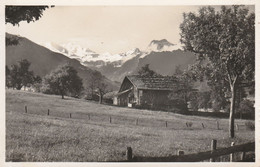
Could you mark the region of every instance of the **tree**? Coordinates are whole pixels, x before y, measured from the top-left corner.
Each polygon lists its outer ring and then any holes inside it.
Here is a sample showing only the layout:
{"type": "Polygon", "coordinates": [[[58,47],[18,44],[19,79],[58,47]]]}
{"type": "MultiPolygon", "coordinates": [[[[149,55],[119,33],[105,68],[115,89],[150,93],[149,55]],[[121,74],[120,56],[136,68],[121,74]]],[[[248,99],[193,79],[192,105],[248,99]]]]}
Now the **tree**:
{"type": "Polygon", "coordinates": [[[244,99],[244,101],[243,99],[239,105],[238,109],[240,114],[240,119],[242,114],[243,113],[248,113],[252,115],[256,114],[255,113],[255,110],[254,105],[250,100],[246,99],[244,99]]]}
{"type": "Polygon", "coordinates": [[[103,98],[104,94],[108,92],[107,88],[107,84],[103,83],[105,82],[99,81],[97,84],[97,90],[99,98],[99,104],[102,104],[103,102],[103,98]]]}
{"type": "Polygon", "coordinates": [[[91,73],[90,79],[88,81],[89,84],[88,85],[89,90],[90,90],[91,97],[93,100],[93,98],[96,93],[97,88],[98,84],[96,83],[99,83],[102,79],[102,74],[100,72],[96,71],[92,72],[94,73],[91,73]]]}
{"type": "MultiPolygon", "coordinates": [[[[41,17],[44,10],[48,8],[48,6],[11,6],[7,5],[5,9],[5,22],[6,24],[9,23],[13,25],[14,26],[18,25],[19,27],[19,23],[22,21],[27,21],[27,23],[33,22],[37,21],[41,17]]],[[[6,46],[11,45],[17,45],[19,42],[19,38],[17,37],[9,37],[11,38],[6,37],[6,46]]]]}
{"type": "Polygon", "coordinates": [[[108,92],[107,88],[107,84],[105,84],[104,79],[104,77],[100,74],[102,73],[97,72],[99,73],[94,73],[94,78],[92,78],[94,82],[94,90],[95,88],[94,92],[95,91],[99,97],[99,103],[102,104],[103,102],[103,98],[104,94],[108,92]]]}
{"type": "Polygon", "coordinates": [[[17,64],[13,64],[12,66],[11,64],[10,73],[10,79],[9,83],[10,81],[10,86],[14,89],[15,87],[18,91],[19,90],[22,88],[22,81],[21,77],[19,73],[19,66],[17,64]]]}
{"type": "Polygon", "coordinates": [[[66,64],[58,67],[54,70],[48,75],[44,77],[43,82],[42,91],[45,93],[61,95],[63,100],[65,95],[70,95],[73,97],[78,97],[83,89],[82,83],[82,79],[77,75],[77,71],[72,67],[67,64],[66,64]]]}
{"type": "Polygon", "coordinates": [[[174,72],[174,75],[178,76],[182,74],[183,74],[183,72],[185,71],[181,70],[181,66],[179,65],[177,65],[174,72]]]}
{"type": "Polygon", "coordinates": [[[105,81],[106,78],[98,71],[93,71],[95,72],[91,73],[90,79],[88,79],[88,88],[89,92],[87,93],[90,93],[92,101],[93,100],[98,100],[101,105],[103,102],[103,98],[105,94],[109,92],[109,89],[106,87],[108,86],[105,81]]]}
{"type": "Polygon", "coordinates": [[[37,75],[33,78],[35,84],[36,83],[41,83],[42,81],[41,77],[38,75],[37,75]]]}
{"type": "Polygon", "coordinates": [[[47,8],[49,7],[47,6],[11,6],[7,5],[5,9],[5,22],[6,24],[9,23],[13,25],[13,26],[18,25],[19,27],[19,23],[22,21],[27,21],[27,23],[30,23],[31,21],[35,22],[34,21],[40,20],[39,19],[42,15],[43,11],[47,8]]]}
{"type": "Polygon", "coordinates": [[[31,63],[26,59],[22,59],[22,60],[17,63],[18,64],[13,64],[10,69],[8,68],[10,67],[6,66],[6,86],[9,87],[15,88],[18,90],[19,90],[23,87],[25,88],[32,85],[34,81],[34,76],[33,71],[29,71],[30,65],[31,63]]]}
{"type": "Polygon", "coordinates": [[[235,109],[236,89],[241,81],[246,80],[254,80],[255,52],[255,13],[249,13],[249,10],[241,6],[234,6],[230,7],[222,6],[220,11],[216,12],[214,8],[210,7],[202,7],[197,14],[193,13],[184,13],[184,19],[180,26],[181,34],[181,41],[184,45],[184,49],[196,53],[199,61],[206,60],[210,62],[214,70],[211,76],[212,80],[214,79],[217,83],[219,78],[214,75],[221,71],[224,78],[229,84],[229,88],[231,95],[229,129],[231,138],[235,137],[234,128],[234,117],[235,109]]]}
{"type": "Polygon", "coordinates": [[[161,76],[154,71],[150,69],[149,64],[147,64],[142,67],[141,68],[138,72],[138,75],[146,77],[152,77],[161,76]]]}
{"type": "Polygon", "coordinates": [[[180,70],[176,70],[174,75],[173,76],[176,80],[176,90],[169,94],[169,98],[177,103],[177,102],[182,105],[184,105],[182,108],[186,110],[188,109],[188,102],[192,99],[195,94],[192,92],[194,92],[193,85],[196,80],[196,78],[194,78],[194,75],[192,70],[189,70],[181,72],[180,70]]]}
{"type": "Polygon", "coordinates": [[[29,68],[31,64],[27,59],[24,59],[20,61],[19,64],[19,72],[21,79],[22,84],[24,87],[24,89],[28,86],[32,85],[34,81],[34,75],[33,71],[29,71],[29,68]]]}
{"type": "Polygon", "coordinates": [[[199,106],[197,107],[202,108],[206,110],[210,108],[211,108],[211,100],[210,95],[211,97],[211,92],[208,91],[204,92],[200,92],[198,98],[198,102],[199,106]]]}
{"type": "MultiPolygon", "coordinates": [[[[200,61],[199,59],[199,61],[190,66],[190,71],[192,71],[193,78],[197,81],[204,82],[206,82],[207,86],[211,89],[207,90],[210,94],[210,99],[208,99],[211,104],[213,111],[217,112],[225,108],[228,104],[228,94],[230,94],[229,85],[229,83],[225,80],[225,76],[223,70],[223,69],[216,70],[210,61],[204,60],[206,61],[200,61]]],[[[193,100],[198,101],[198,98],[193,100]]]]}
{"type": "Polygon", "coordinates": [[[38,75],[36,75],[33,79],[33,86],[35,89],[35,91],[40,92],[41,90],[42,82],[42,78],[38,75]]]}

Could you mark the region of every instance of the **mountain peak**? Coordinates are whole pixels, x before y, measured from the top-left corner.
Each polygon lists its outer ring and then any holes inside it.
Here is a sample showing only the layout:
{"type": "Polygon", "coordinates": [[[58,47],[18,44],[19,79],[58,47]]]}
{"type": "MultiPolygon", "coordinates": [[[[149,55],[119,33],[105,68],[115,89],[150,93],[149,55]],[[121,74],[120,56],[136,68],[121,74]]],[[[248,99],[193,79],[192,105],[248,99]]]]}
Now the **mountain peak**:
{"type": "MultiPolygon", "coordinates": [[[[160,39],[162,40],[152,40],[150,44],[153,43],[170,43],[171,44],[168,40],[164,39],[160,39]]],[[[173,44],[172,43],[172,45],[173,45],[173,44]]]]}
{"type": "Polygon", "coordinates": [[[173,49],[172,47],[176,45],[171,43],[165,39],[160,39],[162,40],[152,40],[149,45],[148,48],[148,50],[153,51],[172,51],[173,49]]]}
{"type": "Polygon", "coordinates": [[[140,54],[141,52],[139,48],[133,48],[133,49],[126,52],[126,55],[133,54],[140,54]]]}

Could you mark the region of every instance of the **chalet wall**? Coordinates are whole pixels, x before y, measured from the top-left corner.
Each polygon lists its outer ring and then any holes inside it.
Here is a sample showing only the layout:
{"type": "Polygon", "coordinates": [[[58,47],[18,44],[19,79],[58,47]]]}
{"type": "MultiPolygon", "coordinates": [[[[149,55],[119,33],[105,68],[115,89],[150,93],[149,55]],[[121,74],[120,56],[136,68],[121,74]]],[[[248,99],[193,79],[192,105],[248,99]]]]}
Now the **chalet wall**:
{"type": "Polygon", "coordinates": [[[128,93],[124,93],[126,94],[123,94],[117,97],[118,98],[117,101],[119,106],[127,106],[128,104],[128,93]]]}
{"type": "Polygon", "coordinates": [[[168,106],[169,99],[168,96],[170,92],[171,91],[159,90],[141,90],[143,91],[142,96],[138,96],[140,97],[140,103],[138,103],[142,106],[150,108],[161,108],[167,106],[168,106]]]}

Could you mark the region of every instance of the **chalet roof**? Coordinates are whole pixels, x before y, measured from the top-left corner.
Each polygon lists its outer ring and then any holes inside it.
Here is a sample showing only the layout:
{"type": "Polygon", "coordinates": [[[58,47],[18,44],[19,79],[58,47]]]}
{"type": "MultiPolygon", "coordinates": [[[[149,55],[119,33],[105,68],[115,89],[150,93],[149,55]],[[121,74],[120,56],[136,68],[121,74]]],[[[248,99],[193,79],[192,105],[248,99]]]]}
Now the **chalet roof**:
{"type": "Polygon", "coordinates": [[[158,90],[172,90],[176,89],[176,79],[173,77],[168,77],[170,76],[164,77],[146,77],[138,75],[129,75],[131,76],[126,76],[126,77],[133,85],[139,89],[143,89],[158,90]]]}

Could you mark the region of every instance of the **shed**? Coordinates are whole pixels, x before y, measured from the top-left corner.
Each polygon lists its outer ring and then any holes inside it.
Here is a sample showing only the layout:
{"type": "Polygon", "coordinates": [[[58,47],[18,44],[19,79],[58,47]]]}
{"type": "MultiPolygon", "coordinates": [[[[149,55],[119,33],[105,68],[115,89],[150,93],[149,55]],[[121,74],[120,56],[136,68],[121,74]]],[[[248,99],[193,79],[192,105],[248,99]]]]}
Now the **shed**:
{"type": "Polygon", "coordinates": [[[114,98],[114,105],[125,106],[130,106],[128,107],[137,106],[153,108],[157,108],[161,106],[167,106],[169,101],[168,95],[177,88],[176,86],[177,82],[175,78],[167,76],[168,77],[159,76],[161,77],[148,77],[137,75],[131,75],[125,77],[118,92],[114,98]]]}

